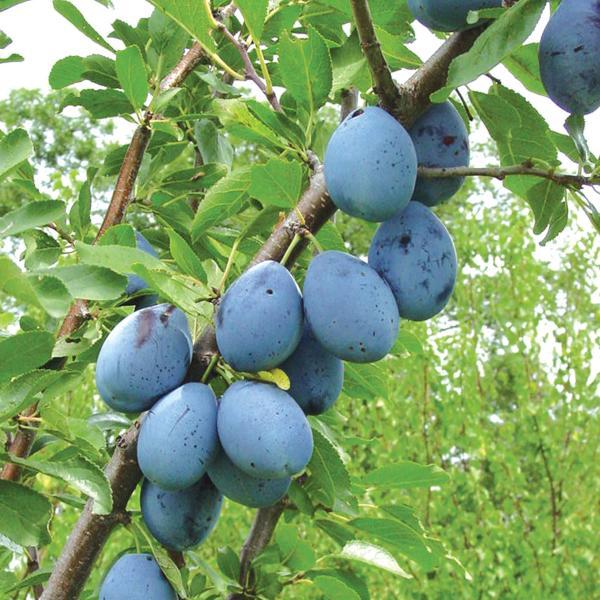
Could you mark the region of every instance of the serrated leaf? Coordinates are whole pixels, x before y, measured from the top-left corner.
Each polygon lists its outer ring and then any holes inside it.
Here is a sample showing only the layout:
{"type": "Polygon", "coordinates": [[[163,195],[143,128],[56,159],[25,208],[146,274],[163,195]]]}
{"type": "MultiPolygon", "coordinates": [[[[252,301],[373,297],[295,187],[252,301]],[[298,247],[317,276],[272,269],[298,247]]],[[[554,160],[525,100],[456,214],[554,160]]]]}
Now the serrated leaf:
{"type": "Polygon", "coordinates": [[[82,263],[106,268],[122,275],[127,275],[133,272],[133,265],[137,264],[141,264],[148,268],[165,268],[160,260],[137,248],[125,246],[108,244],[89,245],[82,242],[76,242],[75,247],[82,263]]]}
{"type": "Polygon", "coordinates": [[[232,548],[228,546],[227,547],[218,549],[217,556],[217,563],[221,571],[225,576],[234,581],[238,581],[240,570],[240,563],[239,558],[232,548]]]}
{"type": "Polygon", "coordinates": [[[110,485],[106,477],[100,468],[81,456],[76,455],[62,460],[55,457],[50,460],[42,460],[30,457],[25,459],[11,455],[6,455],[4,460],[52,477],[60,479],[94,500],[93,513],[98,514],[110,514],[112,507],[112,494],[110,485]]]}
{"type": "Polygon", "coordinates": [[[456,57],[450,65],[446,86],[431,95],[431,99],[435,102],[443,102],[448,98],[453,89],[471,82],[479,76],[488,72],[517,48],[521,46],[534,30],[546,5],[546,0],[521,0],[508,8],[505,13],[482,32],[469,51],[456,57]]]}
{"type": "Polygon", "coordinates": [[[531,187],[527,194],[527,200],[535,216],[535,223],[533,229],[535,234],[541,234],[549,225],[553,215],[562,205],[566,189],[550,180],[543,180],[531,187]]]}
{"type": "MultiPolygon", "coordinates": [[[[26,131],[19,127],[0,139],[0,181],[10,171],[33,155],[34,150],[30,139],[26,131]]],[[[2,222],[4,216],[0,222],[0,237],[2,234],[2,222]]]]}
{"type": "Polygon", "coordinates": [[[168,229],[167,232],[169,236],[170,244],[170,251],[173,258],[183,273],[187,274],[205,283],[207,282],[207,275],[203,267],[199,258],[185,240],[177,233],[173,229],[168,229]]]}
{"type": "Polygon", "coordinates": [[[310,113],[314,113],[326,102],[332,87],[332,65],[328,47],[319,32],[312,26],[307,26],[308,37],[304,39],[296,38],[286,31],[281,37],[278,48],[280,76],[285,87],[298,103],[305,105],[310,113]]]}
{"type": "Polygon", "coordinates": [[[88,38],[101,46],[110,52],[114,52],[114,50],[110,44],[91,26],[77,7],[67,0],[53,0],[54,9],[66,19],[88,38]]]}
{"type": "Polygon", "coordinates": [[[273,157],[265,164],[254,165],[251,170],[251,184],[249,190],[250,195],[266,205],[270,205],[280,208],[289,209],[295,206],[302,190],[303,172],[302,166],[297,162],[292,162],[273,157]]]}
{"type": "Polygon", "coordinates": [[[0,387],[0,421],[2,422],[13,417],[25,408],[35,402],[37,395],[41,392],[51,383],[61,376],[61,372],[41,369],[23,374],[0,387]]]}
{"type": "Polygon", "coordinates": [[[233,149],[229,141],[219,130],[213,122],[207,119],[201,119],[196,122],[194,129],[195,136],[202,159],[206,163],[219,163],[224,164],[230,169],[233,162],[233,149]]]}
{"type": "Polygon", "coordinates": [[[546,92],[541,80],[538,55],[539,47],[538,43],[523,44],[503,60],[503,64],[510,72],[517,79],[530,91],[539,95],[546,96],[546,92]]]}
{"type": "Polygon", "coordinates": [[[6,338],[0,339],[0,382],[6,381],[12,377],[26,373],[46,363],[51,357],[55,341],[54,336],[48,331],[28,331],[6,338]]]}
{"type": "Polygon", "coordinates": [[[61,105],[61,110],[67,106],[82,106],[90,113],[92,117],[100,119],[117,116],[134,112],[133,106],[125,94],[119,90],[109,89],[85,89],[77,94],[69,94],[63,101],[61,105]]]}
{"type": "Polygon", "coordinates": [[[36,202],[31,202],[6,214],[0,218],[0,238],[21,233],[30,229],[44,225],[61,218],[64,214],[65,208],[65,203],[58,201],[38,201],[36,202]]]}
{"type": "Polygon", "coordinates": [[[376,397],[386,398],[388,395],[388,376],[386,371],[382,365],[373,363],[369,364],[345,363],[344,382],[343,392],[348,395],[355,398],[365,398],[372,399],[376,397]]]}
{"type": "Polygon", "coordinates": [[[50,518],[52,507],[49,501],[46,497],[27,487],[10,481],[0,480],[0,533],[12,541],[22,546],[36,546],[47,543],[49,539],[48,530],[48,523],[50,518]]]}
{"type": "Polygon", "coordinates": [[[234,171],[216,183],[207,193],[202,201],[196,214],[192,226],[192,239],[196,241],[211,227],[217,223],[221,223],[229,217],[237,213],[246,197],[251,184],[250,166],[234,171]]]}
{"type": "Polygon", "coordinates": [[[268,4],[269,4],[268,0],[237,0],[236,4],[240,10],[244,18],[244,22],[254,40],[259,41],[262,35],[267,14],[268,4]]]}
{"type": "Polygon", "coordinates": [[[327,600],[360,600],[360,595],[339,579],[329,576],[320,575],[313,580],[318,589],[322,592],[327,600]]]}
{"type": "Polygon", "coordinates": [[[116,55],[115,66],[117,75],[122,88],[125,94],[131,103],[135,110],[139,110],[144,106],[148,93],[148,86],[145,63],[138,47],[134,45],[120,51],[116,55]]]}
{"type": "Polygon", "coordinates": [[[371,472],[366,475],[362,480],[368,485],[381,486],[387,489],[429,488],[434,485],[441,485],[445,483],[449,480],[448,474],[440,468],[435,465],[422,465],[408,461],[404,461],[395,464],[382,467],[371,472]]]}
{"type": "Polygon", "coordinates": [[[394,557],[384,549],[371,543],[357,540],[353,540],[345,545],[341,553],[341,557],[356,560],[400,576],[411,580],[412,576],[402,569],[394,557]]]}
{"type": "Polygon", "coordinates": [[[49,85],[55,90],[63,88],[78,82],[82,81],[83,75],[86,69],[85,63],[83,58],[79,56],[68,56],[56,62],[51,69],[49,76],[49,85]]]}
{"type": "Polygon", "coordinates": [[[61,280],[73,298],[103,301],[115,299],[124,293],[127,283],[127,278],[105,267],[78,264],[65,267],[56,267],[48,271],[38,271],[39,274],[47,274],[61,280]]]}
{"type": "Polygon", "coordinates": [[[423,354],[423,347],[421,342],[417,336],[403,329],[401,329],[399,333],[392,353],[395,353],[403,349],[411,353],[420,355],[423,354]]]}

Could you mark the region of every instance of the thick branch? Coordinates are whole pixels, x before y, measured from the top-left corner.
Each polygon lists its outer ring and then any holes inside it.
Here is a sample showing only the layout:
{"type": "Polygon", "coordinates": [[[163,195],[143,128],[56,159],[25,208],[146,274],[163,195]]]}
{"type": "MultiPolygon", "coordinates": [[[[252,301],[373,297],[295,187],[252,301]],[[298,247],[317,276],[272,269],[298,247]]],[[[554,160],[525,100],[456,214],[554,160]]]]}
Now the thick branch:
{"type": "Polygon", "coordinates": [[[368,2],[367,0],[351,0],[352,10],[362,49],[367,60],[374,84],[373,88],[379,99],[383,108],[398,117],[398,108],[402,103],[399,90],[392,77],[391,71],[382,52],[381,47],[376,35],[368,2]]]}
{"type": "Polygon", "coordinates": [[[587,185],[591,186],[600,185],[600,176],[590,177],[581,176],[558,173],[552,170],[546,170],[534,167],[529,164],[518,165],[503,167],[467,167],[439,168],[419,167],[418,173],[420,177],[429,178],[444,178],[474,176],[481,177],[488,177],[502,180],[511,175],[518,175],[533,176],[550,180],[558,184],[571,187],[580,188],[587,185]]]}

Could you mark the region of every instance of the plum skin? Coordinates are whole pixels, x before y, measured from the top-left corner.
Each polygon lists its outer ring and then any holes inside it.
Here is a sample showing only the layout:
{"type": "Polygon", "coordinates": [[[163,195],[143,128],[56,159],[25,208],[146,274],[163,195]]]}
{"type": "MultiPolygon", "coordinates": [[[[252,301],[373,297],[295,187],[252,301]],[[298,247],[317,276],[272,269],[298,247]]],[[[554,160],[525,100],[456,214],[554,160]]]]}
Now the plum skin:
{"type": "Polygon", "coordinates": [[[385,356],[392,348],[397,336],[399,324],[398,309],[391,289],[375,270],[362,260],[340,251],[327,251],[319,254],[310,263],[304,283],[305,314],[316,339],[327,351],[341,359],[361,363],[377,361],[385,356]]]}
{"type": "Polygon", "coordinates": [[[99,592],[99,600],[121,600],[125,597],[129,600],[177,600],[178,596],[162,572],[153,556],[149,554],[124,554],[113,564],[104,579],[99,592]]]}
{"type": "Polygon", "coordinates": [[[311,458],[313,447],[313,441],[311,428],[302,410],[289,394],[273,385],[254,381],[237,381],[228,388],[221,398],[219,405],[217,424],[219,437],[223,449],[233,464],[250,476],[268,479],[274,479],[292,476],[303,470],[311,458]]]}
{"type": "Polygon", "coordinates": [[[215,395],[209,386],[199,383],[187,383],[164,396],[151,408],[142,423],[138,439],[137,450],[138,463],[144,476],[163,489],[168,490],[184,489],[194,484],[205,474],[207,466],[216,455],[218,442],[216,426],[217,414],[217,403],[215,395]]]}
{"type": "Polygon", "coordinates": [[[288,358],[298,345],[302,332],[303,321],[302,298],[299,288],[289,271],[277,262],[269,260],[256,265],[247,271],[236,280],[222,297],[215,320],[217,345],[225,360],[237,371],[253,372],[272,369],[288,358]]]}
{"type": "Polygon", "coordinates": [[[173,491],[163,490],[148,480],[143,481],[140,500],[142,515],[145,523],[152,534],[162,545],[172,550],[181,551],[197,546],[205,540],[215,527],[222,507],[223,497],[208,477],[204,476],[200,481],[186,489],[173,491]]]}
{"type": "Polygon", "coordinates": [[[185,315],[172,305],[163,304],[140,310],[126,317],[113,329],[104,342],[98,357],[96,369],[96,386],[103,400],[112,408],[119,411],[131,413],[147,410],[162,396],[179,386],[183,381],[190,363],[192,351],[191,338],[185,315]]]}
{"type": "Polygon", "coordinates": [[[341,360],[323,348],[314,336],[309,325],[305,324],[303,336],[296,350],[280,367],[288,376],[291,386],[288,392],[300,406],[305,414],[316,415],[324,413],[335,403],[343,387],[344,373],[344,366],[341,360]]]}
{"type": "Polygon", "coordinates": [[[563,0],[545,28],[540,41],[539,50],[539,58],[541,78],[547,93],[554,103],[567,112],[584,115],[594,112],[600,105],[600,17],[600,0],[563,0]]]}
{"type": "Polygon", "coordinates": [[[221,448],[216,457],[208,467],[208,474],[211,480],[220,492],[229,499],[240,504],[253,508],[261,508],[272,506],[286,494],[291,482],[291,478],[287,477],[275,479],[256,478],[249,475],[240,469],[229,459],[221,448]]]}
{"type": "MultiPolygon", "coordinates": [[[[125,292],[128,296],[134,294],[147,287],[147,282],[137,274],[131,274],[127,276],[128,278],[128,283],[125,292]]],[[[142,234],[136,230],[134,231],[137,249],[141,250],[158,259],[158,253],[154,248],[142,234]]]]}
{"type": "MultiPolygon", "coordinates": [[[[419,166],[448,168],[468,166],[470,153],[468,131],[459,113],[449,101],[441,104],[433,105],[415,122],[409,131],[416,149],[419,166]]],[[[464,182],[464,177],[430,179],[418,177],[412,198],[430,207],[435,206],[451,198],[460,188],[464,182]]]]}
{"type": "Polygon", "coordinates": [[[379,227],[372,241],[369,251],[369,263],[389,284],[395,296],[401,318],[417,321],[427,320],[442,311],[452,294],[456,280],[457,264],[456,252],[450,235],[439,219],[425,206],[418,202],[411,202],[404,211],[379,227]]]}
{"type": "Polygon", "coordinates": [[[377,107],[366,107],[354,111],[340,124],[329,141],[324,158],[324,173],[328,191],[334,204],[342,211],[352,216],[375,222],[385,221],[409,203],[415,185],[417,164],[415,151],[409,135],[399,122],[385,111],[377,107]]]}
{"type": "Polygon", "coordinates": [[[476,26],[478,24],[469,25],[466,20],[469,11],[473,11],[488,8],[497,8],[502,6],[502,0],[408,0],[408,5],[411,12],[418,21],[428,28],[437,31],[452,32],[476,26]]]}

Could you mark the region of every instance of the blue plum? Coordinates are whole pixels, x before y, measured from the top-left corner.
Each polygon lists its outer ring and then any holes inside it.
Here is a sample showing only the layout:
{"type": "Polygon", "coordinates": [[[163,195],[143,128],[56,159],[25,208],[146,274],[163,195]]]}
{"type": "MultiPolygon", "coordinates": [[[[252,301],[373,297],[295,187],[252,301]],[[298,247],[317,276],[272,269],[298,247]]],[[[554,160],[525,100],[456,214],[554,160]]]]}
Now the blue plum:
{"type": "Polygon", "coordinates": [[[390,287],[370,266],[360,259],[339,251],[326,251],[315,257],[309,265],[304,284],[304,296],[305,314],[315,337],[324,348],[338,358],[359,363],[378,361],[391,350],[397,336],[399,323],[398,310],[390,287]]]}
{"type": "Polygon", "coordinates": [[[224,498],[206,475],[198,482],[192,486],[183,490],[171,491],[163,490],[146,479],[142,485],[140,504],[143,518],[146,525],[152,534],[161,544],[170,549],[180,551],[195,547],[205,540],[215,527],[219,517],[224,498]]]}
{"type": "Polygon", "coordinates": [[[545,28],[539,46],[539,58],[541,77],[545,88],[553,102],[566,111],[575,114],[588,114],[594,112],[600,105],[600,0],[563,0],[545,28]]]}
{"type": "MultiPolygon", "coordinates": [[[[135,274],[130,274],[128,277],[128,284],[126,290],[126,295],[132,295],[147,287],[147,282],[139,276],[135,274]]],[[[141,250],[154,257],[158,258],[158,253],[143,235],[139,232],[135,230],[136,246],[139,250],[141,250]]]]}
{"type": "Polygon", "coordinates": [[[217,403],[215,395],[209,386],[199,383],[186,383],[160,399],[149,411],[142,423],[137,446],[137,457],[140,468],[145,477],[165,490],[179,490],[189,487],[195,483],[205,474],[207,466],[216,455],[218,448],[217,425],[217,403]]]}
{"type": "Polygon", "coordinates": [[[372,241],[369,252],[369,263],[389,284],[393,290],[401,318],[419,321],[428,319],[439,313],[447,304],[455,285],[457,268],[457,257],[451,237],[442,223],[429,209],[419,202],[411,202],[404,211],[379,227],[372,241]]]}
{"type": "Polygon", "coordinates": [[[354,111],[341,123],[332,136],[327,147],[324,162],[324,171],[327,187],[332,200],[339,209],[351,215],[369,221],[380,222],[389,218],[404,207],[409,202],[414,189],[417,167],[416,154],[410,137],[404,128],[388,112],[376,107],[368,107],[354,111]]]}
{"type": "Polygon", "coordinates": [[[254,508],[261,508],[273,505],[285,495],[291,483],[291,478],[287,477],[276,479],[268,479],[252,477],[234,465],[225,452],[221,449],[214,461],[208,466],[208,474],[213,483],[222,494],[232,500],[243,505],[254,508]]]}
{"type": "Polygon", "coordinates": [[[342,389],[344,377],[344,366],[341,360],[323,348],[315,338],[308,324],[305,324],[303,336],[296,350],[280,367],[289,377],[291,385],[289,393],[300,406],[306,414],[317,415],[326,411],[335,403],[342,389]]]}
{"type": "Polygon", "coordinates": [[[303,315],[301,293],[293,277],[286,268],[274,261],[265,261],[251,268],[234,282],[222,298],[216,317],[216,337],[219,350],[227,362],[236,370],[251,372],[272,369],[285,360],[295,349],[302,335],[303,315]]]}
{"type": "Polygon", "coordinates": [[[99,594],[99,600],[122,600],[126,598],[130,600],[177,600],[178,596],[162,572],[154,557],[149,554],[124,554],[115,562],[107,574],[101,586],[99,594]]]}
{"type": "Polygon", "coordinates": [[[119,323],[107,337],[99,353],[96,369],[96,385],[103,400],[113,409],[124,412],[138,412],[149,409],[159,398],[181,385],[191,361],[191,337],[184,315],[172,305],[163,304],[140,310],[128,316],[119,323]]]}
{"type": "MultiPolygon", "coordinates": [[[[415,122],[409,131],[416,149],[419,166],[451,168],[469,165],[469,141],[467,129],[459,113],[449,101],[442,104],[433,105],[415,122]]],[[[451,178],[427,179],[418,177],[414,192],[413,199],[431,207],[445,201],[454,195],[461,188],[465,178],[451,178]]]]}
{"type": "Polygon", "coordinates": [[[312,431],[304,413],[290,395],[273,385],[258,382],[238,381],[228,388],[221,398],[218,413],[218,434],[223,449],[231,461],[246,474],[256,477],[274,479],[292,476],[303,470],[311,458],[313,447],[312,431]]]}
{"type": "Polygon", "coordinates": [[[432,30],[449,32],[462,30],[471,27],[467,22],[467,16],[469,12],[489,8],[497,8],[502,6],[502,0],[408,0],[408,6],[414,17],[425,26],[432,30]]]}

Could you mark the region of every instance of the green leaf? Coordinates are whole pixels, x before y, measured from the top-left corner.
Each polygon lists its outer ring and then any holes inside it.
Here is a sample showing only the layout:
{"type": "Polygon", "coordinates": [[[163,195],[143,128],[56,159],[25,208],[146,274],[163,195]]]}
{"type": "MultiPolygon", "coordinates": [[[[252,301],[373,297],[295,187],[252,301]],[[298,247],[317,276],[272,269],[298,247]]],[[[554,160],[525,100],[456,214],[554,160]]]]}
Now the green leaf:
{"type": "Polygon", "coordinates": [[[148,0],[155,6],[162,11],[176,22],[186,31],[203,45],[210,50],[214,50],[216,46],[211,34],[213,26],[213,19],[207,9],[209,3],[203,1],[193,0],[148,0]]]}
{"type": "Polygon", "coordinates": [[[12,53],[6,57],[0,57],[0,64],[12,63],[19,62],[24,62],[24,58],[21,54],[12,53]]]}
{"type": "Polygon", "coordinates": [[[60,479],[94,500],[93,513],[98,514],[110,514],[112,507],[112,494],[110,485],[106,477],[100,468],[83,457],[76,455],[63,459],[54,457],[50,460],[41,460],[29,457],[25,459],[10,455],[6,455],[5,460],[46,475],[60,479]]]}
{"type": "MultiPolygon", "coordinates": [[[[24,161],[33,155],[34,150],[30,139],[26,131],[22,127],[14,130],[0,140],[0,180],[2,180],[7,173],[24,161]]],[[[0,235],[2,235],[2,227],[0,224],[0,235]]]]}
{"type": "Polygon", "coordinates": [[[251,171],[251,184],[249,190],[249,194],[264,204],[286,209],[292,208],[299,198],[302,190],[303,172],[302,166],[297,162],[291,162],[273,157],[266,164],[254,165],[251,171]]]}
{"type": "Polygon", "coordinates": [[[45,311],[51,316],[55,318],[62,318],[68,311],[73,299],[63,282],[57,278],[52,276],[37,276],[29,273],[28,282],[33,289],[39,302],[45,311]]]}
{"type": "Polygon", "coordinates": [[[546,0],[520,0],[508,9],[501,17],[494,21],[477,39],[469,51],[455,58],[450,65],[446,86],[433,94],[430,99],[435,102],[443,102],[448,98],[453,89],[471,82],[481,75],[488,72],[516,49],[522,45],[535,28],[546,5],[546,0]]]}
{"type": "Polygon", "coordinates": [[[90,224],[91,204],[91,189],[92,183],[98,170],[97,168],[88,168],[86,181],[81,186],[79,192],[77,201],[73,205],[70,211],[69,216],[70,224],[78,231],[80,239],[84,237],[90,224]]]}
{"type": "Polygon", "coordinates": [[[389,392],[388,387],[388,374],[381,364],[377,364],[373,363],[369,364],[345,363],[344,385],[343,390],[347,395],[356,398],[367,398],[371,400],[376,397],[387,398],[389,392]]]}
{"type": "Polygon", "coordinates": [[[79,56],[69,56],[56,62],[51,69],[49,76],[49,85],[55,90],[63,88],[78,82],[82,81],[84,72],[86,71],[86,66],[83,58],[79,56]]]}
{"type": "Polygon", "coordinates": [[[231,547],[227,546],[227,547],[218,549],[217,556],[217,562],[220,570],[225,576],[234,581],[238,581],[240,570],[240,564],[239,557],[231,547]]]}
{"type": "Polygon", "coordinates": [[[9,296],[13,297],[18,301],[24,304],[31,304],[35,306],[39,304],[35,291],[25,275],[18,266],[5,256],[0,256],[0,290],[9,296]]]}
{"type": "Polygon", "coordinates": [[[535,43],[521,45],[511,54],[504,59],[503,64],[510,72],[517,79],[531,92],[541,95],[546,96],[546,92],[541,80],[538,54],[539,48],[539,44],[535,43]]]}
{"type": "Polygon", "coordinates": [[[38,399],[38,395],[51,383],[60,377],[61,373],[57,371],[45,370],[41,369],[28,372],[1,386],[0,387],[0,421],[5,421],[15,416],[25,408],[31,405],[38,399]]]}
{"type": "Polygon", "coordinates": [[[402,569],[394,557],[384,549],[371,543],[357,540],[354,540],[347,543],[340,554],[344,558],[358,561],[381,569],[410,580],[412,576],[402,569]]]}
{"type": "Polygon", "coordinates": [[[210,188],[202,201],[196,214],[192,226],[192,237],[194,241],[198,240],[209,228],[218,223],[222,223],[226,219],[238,212],[247,196],[251,183],[251,167],[245,167],[232,172],[210,188]]]}
{"type": "Polygon", "coordinates": [[[91,245],[76,241],[75,246],[82,263],[99,267],[104,267],[122,275],[126,275],[133,272],[133,265],[137,264],[141,264],[149,268],[165,268],[160,260],[139,249],[131,247],[115,245],[91,245]]]}
{"type": "Polygon", "coordinates": [[[237,0],[236,4],[244,17],[244,22],[253,39],[256,41],[260,40],[262,35],[267,14],[268,4],[269,4],[268,0],[237,0]]]}
{"type": "Polygon", "coordinates": [[[533,228],[534,234],[541,234],[548,226],[555,212],[560,209],[564,199],[565,193],[565,189],[561,186],[549,180],[543,180],[531,187],[527,194],[527,200],[535,216],[535,223],[533,228]]]}
{"type": "Polygon", "coordinates": [[[36,201],[27,204],[6,214],[0,218],[0,238],[21,233],[30,229],[44,225],[59,219],[64,216],[65,204],[60,201],[36,201]]]}
{"type": "Polygon", "coordinates": [[[29,0],[3,0],[0,4],[0,12],[4,11],[12,7],[25,2],[29,0]]]}
{"type": "Polygon", "coordinates": [[[393,465],[384,466],[369,473],[363,478],[365,484],[375,486],[381,486],[385,489],[391,489],[428,488],[435,485],[441,485],[445,483],[449,480],[448,474],[440,468],[435,465],[422,465],[408,461],[404,461],[393,465]]]}
{"type": "Polygon", "coordinates": [[[73,298],[103,301],[116,299],[123,293],[127,285],[127,278],[123,275],[116,273],[108,268],[83,264],[62,267],[57,267],[47,271],[39,271],[38,273],[51,275],[62,281],[73,298]]]}
{"type": "Polygon", "coordinates": [[[4,382],[12,377],[25,373],[42,365],[50,360],[55,340],[53,335],[46,331],[28,331],[0,340],[0,382],[4,382]]]}
{"type": "Polygon", "coordinates": [[[543,246],[557,237],[567,226],[569,213],[568,204],[565,199],[555,208],[549,221],[547,233],[543,240],[539,244],[543,246]]]}
{"type": "Polygon", "coordinates": [[[306,106],[312,115],[326,102],[332,87],[333,77],[331,59],[328,48],[323,38],[313,26],[308,26],[307,31],[308,37],[304,39],[296,38],[285,32],[281,37],[278,49],[280,75],[284,85],[297,102],[306,106]]]}
{"type": "Polygon", "coordinates": [[[142,55],[138,47],[134,45],[120,51],[116,55],[115,66],[117,75],[122,88],[125,94],[131,103],[135,110],[139,110],[144,106],[148,93],[148,86],[146,68],[142,55]]]}
{"type": "Polygon", "coordinates": [[[317,587],[324,595],[328,600],[360,600],[359,594],[349,587],[339,579],[334,577],[321,575],[315,578],[314,582],[317,587]]]}
{"type": "Polygon", "coordinates": [[[233,161],[233,149],[229,141],[219,130],[213,122],[207,119],[201,119],[196,122],[194,129],[195,137],[198,144],[198,148],[203,159],[204,163],[219,163],[224,164],[231,168],[233,161]]]}
{"type": "Polygon", "coordinates": [[[119,246],[124,246],[132,248],[136,248],[136,242],[135,231],[131,225],[121,223],[121,224],[111,226],[102,236],[97,243],[103,246],[110,246],[114,245],[119,246]]]}
{"type": "Polygon", "coordinates": [[[67,106],[81,106],[87,110],[93,118],[105,118],[117,116],[134,112],[134,109],[126,95],[122,91],[111,89],[85,89],[78,93],[69,94],[63,101],[61,105],[61,109],[67,106]]]}
{"type": "Polygon", "coordinates": [[[169,236],[170,244],[170,251],[173,258],[184,274],[187,274],[205,283],[207,282],[207,275],[203,267],[199,258],[185,240],[177,233],[173,229],[168,229],[167,232],[169,236]]]}
{"type": "Polygon", "coordinates": [[[565,128],[575,144],[580,156],[583,161],[587,161],[590,153],[587,141],[585,137],[585,120],[583,115],[572,114],[565,120],[565,128]]]}
{"type": "Polygon", "coordinates": [[[403,349],[411,353],[420,355],[423,354],[423,347],[421,341],[413,334],[403,329],[401,329],[398,336],[393,350],[392,351],[394,354],[403,349]]]}
{"type": "Polygon", "coordinates": [[[37,546],[45,543],[49,540],[48,529],[48,522],[50,518],[52,508],[48,499],[44,496],[25,486],[9,481],[0,480],[0,533],[12,541],[22,546],[37,546]]]}
{"type": "Polygon", "coordinates": [[[110,44],[89,24],[81,12],[70,2],[66,0],[53,0],[54,9],[65,18],[87,37],[107,50],[114,53],[114,50],[110,44]]]}
{"type": "Polygon", "coordinates": [[[312,457],[308,466],[311,476],[311,484],[316,485],[316,491],[322,498],[324,504],[332,509],[337,501],[346,504],[351,504],[353,499],[350,489],[350,479],[347,471],[339,455],[331,443],[318,431],[313,429],[314,448],[312,457]]]}

